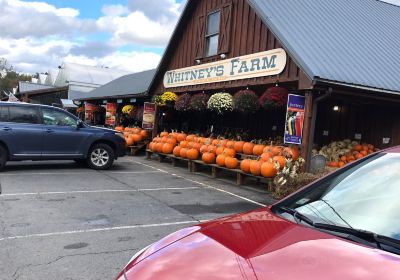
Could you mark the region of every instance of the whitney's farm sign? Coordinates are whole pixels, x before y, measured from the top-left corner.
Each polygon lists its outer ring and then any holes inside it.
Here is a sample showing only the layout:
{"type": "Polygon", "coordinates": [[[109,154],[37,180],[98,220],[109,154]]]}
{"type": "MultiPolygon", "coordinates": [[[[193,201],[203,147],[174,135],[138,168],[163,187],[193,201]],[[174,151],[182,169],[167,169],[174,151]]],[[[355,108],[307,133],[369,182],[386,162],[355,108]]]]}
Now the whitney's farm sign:
{"type": "Polygon", "coordinates": [[[192,85],[203,84],[259,77],[276,75],[281,73],[285,67],[287,58],[286,53],[282,48],[272,50],[224,60],[196,66],[169,71],[165,73],[164,80],[164,84],[165,88],[178,87],[192,85]]]}

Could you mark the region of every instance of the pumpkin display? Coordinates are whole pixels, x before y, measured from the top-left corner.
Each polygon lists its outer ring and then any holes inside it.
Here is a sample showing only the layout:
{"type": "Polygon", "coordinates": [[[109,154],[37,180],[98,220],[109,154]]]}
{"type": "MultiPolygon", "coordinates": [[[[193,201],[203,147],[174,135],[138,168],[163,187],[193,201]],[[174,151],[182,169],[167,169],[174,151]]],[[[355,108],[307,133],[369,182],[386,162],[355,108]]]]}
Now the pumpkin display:
{"type": "Polygon", "coordinates": [[[167,154],[171,154],[173,151],[174,147],[175,146],[169,143],[165,143],[163,144],[162,153],[167,154]]]}
{"type": "Polygon", "coordinates": [[[285,167],[286,163],[286,158],[283,156],[274,156],[273,159],[274,162],[278,163],[281,169],[283,169],[285,167]]]}
{"type": "Polygon", "coordinates": [[[125,139],[127,147],[128,146],[133,146],[135,142],[134,141],[132,137],[126,137],[125,139]]]}
{"type": "Polygon", "coordinates": [[[180,146],[183,148],[187,148],[188,146],[188,141],[185,140],[180,142],[180,146]]]}
{"type": "Polygon", "coordinates": [[[148,137],[148,131],[143,129],[143,130],[140,131],[140,135],[144,138],[142,139],[147,139],[148,137]]]}
{"type": "Polygon", "coordinates": [[[136,134],[132,134],[132,137],[135,143],[141,142],[143,139],[143,138],[140,134],[134,133],[136,134]]]}
{"type": "Polygon", "coordinates": [[[244,141],[237,141],[235,142],[233,147],[236,152],[239,153],[243,153],[243,147],[245,143],[244,141]]]}
{"type": "Polygon", "coordinates": [[[161,153],[162,153],[163,143],[157,143],[155,146],[155,151],[161,153]]]}
{"type": "Polygon", "coordinates": [[[236,158],[229,156],[228,155],[225,159],[225,166],[230,169],[236,169],[238,166],[238,160],[236,158]]]}
{"type": "Polygon", "coordinates": [[[208,152],[209,146],[204,144],[204,146],[203,144],[200,148],[200,153],[203,153],[208,152]]]}
{"type": "Polygon", "coordinates": [[[173,150],[173,155],[177,157],[180,157],[180,151],[182,147],[178,146],[176,146],[173,150]]]}
{"type": "Polygon", "coordinates": [[[225,149],[224,148],[223,146],[218,146],[220,147],[217,147],[215,152],[216,152],[217,155],[219,155],[223,153],[225,149]]]}
{"type": "Polygon", "coordinates": [[[254,144],[253,151],[253,155],[260,156],[262,154],[265,147],[264,145],[260,144],[256,144],[255,146],[254,144]]]}
{"type": "Polygon", "coordinates": [[[241,161],[240,165],[240,169],[245,173],[249,174],[250,172],[250,168],[251,160],[249,159],[245,159],[241,161]]]}
{"type": "Polygon", "coordinates": [[[199,156],[199,151],[197,149],[193,148],[191,149],[189,149],[186,154],[186,157],[190,160],[197,160],[199,156]]]}
{"type": "Polygon", "coordinates": [[[243,153],[247,155],[253,155],[254,143],[250,142],[246,142],[243,146],[243,153]]]}
{"type": "Polygon", "coordinates": [[[255,175],[256,176],[260,176],[261,174],[261,167],[262,163],[261,162],[256,160],[252,160],[250,164],[250,170],[251,174],[255,175]]]}
{"type": "Polygon", "coordinates": [[[216,164],[221,167],[225,166],[225,160],[226,156],[223,154],[221,154],[217,156],[216,160],[216,164]]]}
{"type": "Polygon", "coordinates": [[[234,149],[235,141],[229,140],[228,140],[226,144],[226,147],[232,149],[234,149]]]}
{"type": "Polygon", "coordinates": [[[208,164],[214,164],[216,159],[215,154],[213,153],[207,152],[203,154],[202,157],[203,162],[207,163],[208,164]]]}
{"type": "Polygon", "coordinates": [[[272,162],[263,162],[261,166],[261,175],[264,177],[268,178],[272,178],[276,176],[278,171],[275,166],[272,162]]]}

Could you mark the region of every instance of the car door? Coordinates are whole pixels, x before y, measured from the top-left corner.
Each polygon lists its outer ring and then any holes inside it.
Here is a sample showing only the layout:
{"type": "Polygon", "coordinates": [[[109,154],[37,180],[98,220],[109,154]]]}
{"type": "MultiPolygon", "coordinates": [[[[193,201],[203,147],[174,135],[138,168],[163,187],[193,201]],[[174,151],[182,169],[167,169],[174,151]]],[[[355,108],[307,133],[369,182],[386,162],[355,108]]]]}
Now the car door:
{"type": "Polygon", "coordinates": [[[42,154],[44,159],[58,158],[61,159],[71,159],[83,157],[85,153],[84,151],[85,143],[90,136],[90,133],[77,127],[77,118],[63,110],[49,107],[42,107],[41,109],[43,122],[45,131],[43,141],[43,152],[42,154]]]}
{"type": "Polygon", "coordinates": [[[39,113],[38,106],[33,106],[24,104],[18,105],[14,104],[12,105],[2,106],[2,122],[0,122],[0,138],[4,141],[8,148],[12,159],[40,159],[42,146],[43,134],[44,131],[39,113]]]}

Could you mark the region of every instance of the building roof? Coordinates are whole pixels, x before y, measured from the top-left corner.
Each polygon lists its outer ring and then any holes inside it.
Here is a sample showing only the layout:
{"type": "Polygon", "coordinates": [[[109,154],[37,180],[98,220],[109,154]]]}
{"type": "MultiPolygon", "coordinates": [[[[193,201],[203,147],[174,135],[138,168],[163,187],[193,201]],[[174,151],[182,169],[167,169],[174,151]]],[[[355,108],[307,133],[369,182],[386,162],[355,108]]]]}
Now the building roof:
{"type": "Polygon", "coordinates": [[[125,97],[145,94],[147,91],[156,71],[157,70],[154,69],[123,76],[112,81],[92,91],[85,93],[83,93],[72,99],[81,100],[86,100],[95,99],[125,97]]]}
{"type": "Polygon", "coordinates": [[[378,89],[400,93],[400,7],[376,0],[336,0],[332,1],[310,0],[248,0],[248,2],[280,41],[302,70],[313,80],[378,89]]]}
{"type": "Polygon", "coordinates": [[[86,84],[93,88],[103,85],[124,75],[130,74],[129,72],[121,70],[107,68],[103,68],[66,62],[62,65],[54,84],[57,86],[63,86],[76,83],[82,85],[86,84]]]}
{"type": "Polygon", "coordinates": [[[40,90],[55,88],[52,86],[28,82],[23,81],[19,81],[18,86],[18,93],[22,94],[25,93],[40,90]]]}

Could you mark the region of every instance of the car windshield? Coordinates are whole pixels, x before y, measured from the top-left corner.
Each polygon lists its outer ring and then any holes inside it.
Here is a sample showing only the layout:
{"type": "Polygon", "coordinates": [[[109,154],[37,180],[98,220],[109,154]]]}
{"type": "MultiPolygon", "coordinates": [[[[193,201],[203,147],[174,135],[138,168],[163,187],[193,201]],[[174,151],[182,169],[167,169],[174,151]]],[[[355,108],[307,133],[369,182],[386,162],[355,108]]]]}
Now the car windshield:
{"type": "Polygon", "coordinates": [[[316,222],[337,225],[357,229],[367,230],[377,234],[400,240],[400,154],[392,153],[382,154],[376,155],[345,171],[320,182],[316,186],[311,188],[298,197],[289,198],[287,202],[282,203],[283,206],[293,209],[316,222]]]}

